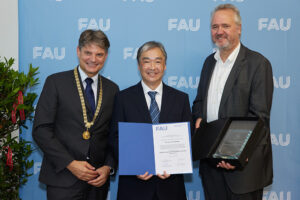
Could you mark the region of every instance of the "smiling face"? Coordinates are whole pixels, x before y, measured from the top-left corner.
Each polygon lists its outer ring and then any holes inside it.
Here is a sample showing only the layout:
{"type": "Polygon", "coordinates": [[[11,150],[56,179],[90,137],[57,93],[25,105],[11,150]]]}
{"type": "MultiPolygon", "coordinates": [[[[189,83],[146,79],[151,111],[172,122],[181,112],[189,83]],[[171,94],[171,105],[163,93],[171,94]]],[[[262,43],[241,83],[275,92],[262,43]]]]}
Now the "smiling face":
{"type": "Polygon", "coordinates": [[[236,17],[234,11],[233,11],[229,9],[225,9],[223,10],[219,10],[215,12],[212,18],[211,23],[211,36],[212,40],[215,44],[220,50],[221,52],[224,51],[232,52],[239,43],[241,32],[241,25],[236,24],[236,17]]]}
{"type": "Polygon", "coordinates": [[[153,90],[157,88],[161,82],[164,74],[164,72],[166,69],[165,59],[164,55],[161,50],[157,47],[153,48],[143,52],[140,57],[139,62],[139,67],[140,73],[144,82],[149,88],[153,89],[153,90]]]}
{"type": "Polygon", "coordinates": [[[107,52],[102,48],[92,43],[85,46],[83,46],[80,50],[78,46],[77,49],[77,55],[79,60],[80,68],[90,77],[97,75],[99,71],[103,68],[105,61],[107,57],[107,52]]]}

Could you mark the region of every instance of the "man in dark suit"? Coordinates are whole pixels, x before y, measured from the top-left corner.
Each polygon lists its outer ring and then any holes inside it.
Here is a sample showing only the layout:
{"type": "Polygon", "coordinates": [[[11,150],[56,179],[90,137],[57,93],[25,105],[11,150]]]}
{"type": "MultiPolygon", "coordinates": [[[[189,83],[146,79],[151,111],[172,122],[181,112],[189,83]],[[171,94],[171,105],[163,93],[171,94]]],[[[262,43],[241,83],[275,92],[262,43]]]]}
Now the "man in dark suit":
{"type": "Polygon", "coordinates": [[[98,73],[103,67],[108,54],[108,49],[110,45],[108,38],[102,31],[86,30],[80,35],[79,42],[77,49],[77,54],[79,61],[79,65],[73,70],[57,73],[52,75],[47,78],[36,109],[33,130],[33,138],[41,149],[44,154],[39,180],[43,183],[47,185],[47,198],[55,200],[106,200],[109,184],[109,177],[111,170],[115,167],[115,163],[111,149],[108,144],[108,136],[115,95],[119,90],[116,84],[100,75],[98,73]]]}
{"type": "MultiPolygon", "coordinates": [[[[118,122],[162,123],[175,122],[191,122],[192,118],[188,95],[172,88],[164,84],[162,80],[166,66],[167,55],[162,43],[151,41],[142,45],[139,49],[137,54],[138,68],[142,77],[142,81],[137,84],[122,91],[116,97],[113,115],[112,126],[112,131],[115,141],[115,151],[118,152],[118,122]],[[158,108],[159,112],[156,113],[152,106],[158,108]],[[150,96],[154,93],[154,97],[150,96]]],[[[136,176],[119,176],[118,195],[118,200],[178,200],[182,200],[186,199],[184,180],[182,175],[171,175],[166,172],[164,174],[155,176],[145,171],[145,174],[136,176]]],[[[140,141],[131,141],[135,143],[140,141]]]]}
{"type": "Polygon", "coordinates": [[[263,138],[255,149],[253,155],[247,159],[248,163],[244,169],[240,170],[226,162],[222,161],[215,166],[210,166],[206,160],[200,160],[200,173],[202,180],[206,200],[251,200],[262,199],[263,188],[272,183],[273,172],[272,167],[272,154],[270,138],[270,111],[272,102],[273,86],[272,70],[270,62],[262,55],[247,48],[240,43],[241,27],[241,21],[239,10],[234,6],[230,4],[220,5],[213,11],[211,21],[211,34],[212,40],[218,48],[217,51],[206,59],[202,69],[198,92],[192,108],[195,124],[195,128],[199,128],[201,121],[210,122],[219,119],[230,117],[239,117],[254,116],[262,118],[265,124],[264,128],[261,132],[263,138]]]}

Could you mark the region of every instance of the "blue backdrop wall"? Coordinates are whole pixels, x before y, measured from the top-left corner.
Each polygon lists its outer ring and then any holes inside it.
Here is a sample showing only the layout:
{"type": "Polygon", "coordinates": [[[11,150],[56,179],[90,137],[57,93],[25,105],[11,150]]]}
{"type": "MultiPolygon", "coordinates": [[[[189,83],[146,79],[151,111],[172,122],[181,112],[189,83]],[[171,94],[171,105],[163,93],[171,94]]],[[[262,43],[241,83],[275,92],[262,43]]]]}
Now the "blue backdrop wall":
{"type": "MultiPolygon", "coordinates": [[[[27,72],[29,63],[40,67],[40,85],[35,88],[35,92],[40,93],[46,77],[55,72],[73,69],[77,64],[76,49],[80,33],[86,29],[102,29],[108,36],[111,43],[108,60],[101,74],[116,82],[123,89],[138,82],[140,78],[135,58],[138,47],[147,41],[152,40],[160,41],[165,45],[168,55],[167,69],[164,79],[165,83],[189,94],[191,104],[195,98],[201,70],[204,60],[214,49],[210,36],[210,12],[220,3],[232,3],[240,9],[242,20],[242,36],[241,40],[244,45],[263,54],[271,61],[273,68],[275,90],[271,118],[271,132],[274,160],[274,184],[264,190],[264,200],[295,200],[300,199],[300,174],[298,170],[300,166],[300,135],[298,131],[300,127],[299,121],[300,117],[299,106],[300,96],[298,92],[300,71],[297,57],[299,52],[300,18],[299,6],[300,2],[296,0],[202,0],[83,0],[19,0],[19,50],[20,70],[27,72]]],[[[42,154],[38,149],[30,156],[34,161],[34,166],[31,171],[33,174],[26,186],[22,189],[21,196],[24,200],[35,199],[41,200],[46,199],[45,186],[37,181],[42,159],[42,154]]],[[[204,200],[201,183],[198,173],[198,163],[194,162],[194,174],[185,176],[188,200],[204,200]]],[[[116,176],[112,181],[108,199],[115,200],[116,196],[118,177],[116,176]]],[[[32,124],[28,123],[29,128],[21,136],[31,141],[31,130],[32,124]]]]}

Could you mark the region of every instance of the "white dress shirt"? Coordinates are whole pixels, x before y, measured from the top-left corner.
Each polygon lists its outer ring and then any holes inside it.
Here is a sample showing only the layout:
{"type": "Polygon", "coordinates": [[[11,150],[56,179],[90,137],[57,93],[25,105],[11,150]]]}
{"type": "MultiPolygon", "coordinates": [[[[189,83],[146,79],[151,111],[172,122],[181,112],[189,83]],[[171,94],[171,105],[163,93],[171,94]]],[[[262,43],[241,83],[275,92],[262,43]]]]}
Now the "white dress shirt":
{"type": "Polygon", "coordinates": [[[237,57],[240,49],[240,42],[237,47],[234,50],[229,56],[225,62],[222,61],[219,50],[218,49],[214,56],[216,63],[211,79],[208,92],[207,109],[207,122],[210,122],[218,119],[219,109],[220,104],[223,93],[224,87],[237,57]]]}
{"type": "MultiPolygon", "coordinates": [[[[97,101],[97,94],[98,78],[98,74],[92,77],[89,78],[93,79],[93,82],[91,86],[93,91],[95,100],[95,105],[97,101]]],[[[78,66],[78,70],[81,78],[81,80],[85,91],[87,83],[85,81],[86,78],[88,78],[87,74],[79,67],[81,66],[78,66]]]]}
{"type": "Polygon", "coordinates": [[[160,111],[161,109],[162,95],[163,91],[163,88],[162,81],[159,85],[155,90],[150,89],[143,81],[143,79],[141,82],[144,93],[144,94],[147,104],[149,110],[150,108],[151,99],[148,93],[150,91],[155,91],[158,93],[155,95],[155,99],[158,105],[159,109],[160,111]]]}

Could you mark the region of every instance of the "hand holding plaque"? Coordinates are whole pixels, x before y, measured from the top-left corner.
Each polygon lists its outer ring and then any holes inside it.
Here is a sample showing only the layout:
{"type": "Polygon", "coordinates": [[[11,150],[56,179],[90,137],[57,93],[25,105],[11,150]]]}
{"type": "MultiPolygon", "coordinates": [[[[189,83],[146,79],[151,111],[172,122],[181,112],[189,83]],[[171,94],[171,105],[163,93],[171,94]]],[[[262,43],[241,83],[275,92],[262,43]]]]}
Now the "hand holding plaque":
{"type": "Polygon", "coordinates": [[[242,168],[247,164],[247,160],[255,149],[261,137],[260,133],[263,128],[263,122],[258,118],[242,117],[244,118],[234,118],[222,119],[209,123],[203,123],[198,130],[192,139],[193,155],[194,160],[206,159],[210,159],[215,164],[219,163],[218,166],[224,167],[218,162],[224,161],[234,166],[242,168]]]}

